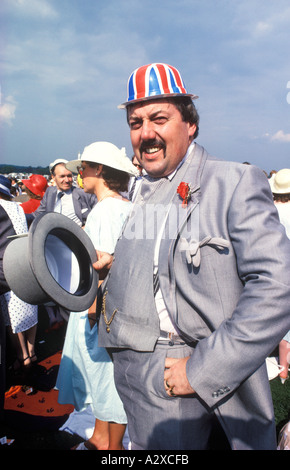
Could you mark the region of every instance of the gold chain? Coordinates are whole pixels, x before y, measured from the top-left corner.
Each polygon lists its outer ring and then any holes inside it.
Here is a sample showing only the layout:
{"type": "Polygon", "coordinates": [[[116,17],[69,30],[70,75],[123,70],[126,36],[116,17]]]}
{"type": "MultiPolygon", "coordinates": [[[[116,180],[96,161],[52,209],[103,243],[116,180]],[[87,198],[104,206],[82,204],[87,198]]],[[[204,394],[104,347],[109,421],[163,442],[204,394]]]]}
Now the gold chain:
{"type": "Polygon", "coordinates": [[[104,294],[102,302],[102,308],[101,312],[104,317],[105,324],[108,326],[106,326],[106,330],[109,334],[110,330],[110,325],[112,322],[114,317],[117,312],[117,309],[114,310],[112,314],[110,319],[108,320],[106,313],[106,297],[108,292],[107,290],[104,294]]]}

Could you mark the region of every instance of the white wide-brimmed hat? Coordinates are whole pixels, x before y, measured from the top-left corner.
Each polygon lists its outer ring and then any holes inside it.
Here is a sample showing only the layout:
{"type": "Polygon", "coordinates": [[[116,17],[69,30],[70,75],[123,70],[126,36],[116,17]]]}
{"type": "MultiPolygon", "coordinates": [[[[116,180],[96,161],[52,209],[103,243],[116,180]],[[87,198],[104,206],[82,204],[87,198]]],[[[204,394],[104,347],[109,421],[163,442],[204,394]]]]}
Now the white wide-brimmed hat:
{"type": "Polygon", "coordinates": [[[70,161],[66,164],[66,168],[74,173],[77,173],[82,161],[87,161],[89,162],[102,164],[107,166],[127,173],[132,176],[138,176],[138,171],[129,158],[127,157],[126,152],[124,147],[120,149],[112,143],[106,142],[96,142],[89,145],[85,147],[83,153],[79,156],[77,160],[70,161]]]}
{"type": "Polygon", "coordinates": [[[278,194],[285,194],[290,193],[290,169],[282,169],[273,175],[269,181],[270,186],[273,193],[278,194]]]}
{"type": "Polygon", "coordinates": [[[33,221],[27,234],[13,236],[4,253],[3,264],[4,275],[11,290],[23,301],[35,305],[56,304],[72,312],[84,311],[91,306],[96,298],[99,278],[92,264],[98,260],[93,244],[85,231],[69,218],[59,213],[48,212],[33,221]]]}

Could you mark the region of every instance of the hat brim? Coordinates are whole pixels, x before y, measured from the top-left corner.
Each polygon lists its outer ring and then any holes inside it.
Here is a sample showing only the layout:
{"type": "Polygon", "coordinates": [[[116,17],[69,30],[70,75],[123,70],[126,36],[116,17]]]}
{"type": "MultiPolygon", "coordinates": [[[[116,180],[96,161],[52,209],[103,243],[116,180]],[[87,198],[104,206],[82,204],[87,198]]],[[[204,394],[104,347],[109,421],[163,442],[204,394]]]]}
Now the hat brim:
{"type": "Polygon", "coordinates": [[[150,101],[153,100],[180,97],[180,98],[185,97],[189,97],[193,100],[197,99],[200,97],[199,96],[191,94],[187,94],[175,93],[176,94],[170,93],[172,94],[153,95],[148,97],[140,98],[133,100],[128,101],[119,105],[118,104],[118,109],[125,109],[127,106],[140,102],[150,101]]]}
{"type": "Polygon", "coordinates": [[[276,187],[274,178],[272,177],[269,181],[270,187],[273,194],[289,194],[290,192],[290,187],[282,188],[278,188],[276,187]]]}
{"type": "Polygon", "coordinates": [[[70,311],[83,311],[90,307],[96,298],[98,286],[98,274],[91,265],[97,260],[96,252],[90,239],[83,229],[66,216],[56,213],[47,213],[33,221],[26,237],[17,237],[9,243],[4,253],[3,266],[5,277],[10,287],[21,300],[34,305],[48,304],[52,302],[61,306],[70,311]]]}
{"type": "Polygon", "coordinates": [[[7,188],[7,192],[5,189],[0,188],[0,193],[10,197],[12,198],[14,197],[8,189],[7,188]]]}

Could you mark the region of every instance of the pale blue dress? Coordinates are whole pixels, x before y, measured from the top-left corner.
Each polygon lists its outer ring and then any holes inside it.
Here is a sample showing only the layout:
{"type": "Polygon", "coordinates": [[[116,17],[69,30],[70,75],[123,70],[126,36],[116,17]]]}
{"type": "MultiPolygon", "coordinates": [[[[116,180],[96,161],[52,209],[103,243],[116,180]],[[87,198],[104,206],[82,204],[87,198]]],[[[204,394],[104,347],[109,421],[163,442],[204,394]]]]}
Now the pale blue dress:
{"type": "MultiPolygon", "coordinates": [[[[280,222],[284,225],[286,232],[288,238],[290,239],[290,202],[280,203],[282,202],[278,203],[274,203],[278,211],[280,222]]],[[[289,330],[283,339],[290,343],[290,330],[289,330]]]]}
{"type": "MultiPolygon", "coordinates": [[[[87,314],[88,310],[83,312],[71,312],[69,319],[63,351],[56,386],[59,391],[58,400],[61,404],[72,404],[78,412],[90,405],[95,418],[108,422],[109,421],[126,424],[127,420],[123,406],[114,384],[113,369],[113,364],[105,348],[98,347],[98,328],[96,323],[91,330],[87,314]]],[[[86,223],[85,230],[91,239],[96,249],[113,254],[117,240],[121,232],[122,227],[132,207],[132,203],[116,198],[107,198],[102,201],[98,202],[89,215],[86,223]]]]}

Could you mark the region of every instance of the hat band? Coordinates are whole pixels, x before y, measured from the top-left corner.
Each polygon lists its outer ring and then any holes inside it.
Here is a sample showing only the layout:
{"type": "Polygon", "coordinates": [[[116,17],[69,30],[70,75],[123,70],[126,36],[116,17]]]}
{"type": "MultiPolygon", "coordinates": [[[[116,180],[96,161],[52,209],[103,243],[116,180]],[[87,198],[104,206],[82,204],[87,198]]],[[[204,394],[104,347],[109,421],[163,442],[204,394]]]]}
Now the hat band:
{"type": "Polygon", "coordinates": [[[0,182],[0,188],[4,190],[6,190],[4,191],[8,194],[11,194],[9,189],[4,185],[3,186],[0,182]]]}

